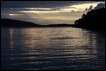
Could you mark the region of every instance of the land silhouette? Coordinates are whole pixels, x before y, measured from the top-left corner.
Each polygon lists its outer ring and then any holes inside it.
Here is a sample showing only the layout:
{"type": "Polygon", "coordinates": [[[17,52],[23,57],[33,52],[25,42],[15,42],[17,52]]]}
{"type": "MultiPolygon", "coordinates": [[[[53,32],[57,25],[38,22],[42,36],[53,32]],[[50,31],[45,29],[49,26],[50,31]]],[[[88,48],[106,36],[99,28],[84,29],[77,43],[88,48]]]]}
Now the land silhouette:
{"type": "Polygon", "coordinates": [[[101,8],[101,9],[92,10],[87,13],[88,14],[84,14],[81,16],[83,17],[75,21],[75,26],[78,27],[79,27],[87,29],[97,30],[100,29],[105,30],[105,17],[104,19],[105,13],[105,8],[101,8]]]}
{"type": "Polygon", "coordinates": [[[74,25],[66,24],[55,24],[43,25],[37,24],[30,22],[22,21],[10,19],[1,19],[1,26],[4,27],[70,27],[74,25]]]}
{"type": "Polygon", "coordinates": [[[8,19],[1,19],[1,26],[4,27],[31,27],[38,26],[40,25],[30,22],[22,21],[18,20],[8,19]]]}
{"type": "Polygon", "coordinates": [[[105,20],[104,15],[105,17],[105,8],[100,8],[102,9],[95,9],[90,11],[85,14],[83,14],[81,18],[75,21],[75,24],[71,25],[73,24],[56,24],[44,25],[34,24],[36,23],[22,21],[9,19],[1,19],[1,27],[75,27],[87,29],[94,30],[105,30],[105,20]]]}

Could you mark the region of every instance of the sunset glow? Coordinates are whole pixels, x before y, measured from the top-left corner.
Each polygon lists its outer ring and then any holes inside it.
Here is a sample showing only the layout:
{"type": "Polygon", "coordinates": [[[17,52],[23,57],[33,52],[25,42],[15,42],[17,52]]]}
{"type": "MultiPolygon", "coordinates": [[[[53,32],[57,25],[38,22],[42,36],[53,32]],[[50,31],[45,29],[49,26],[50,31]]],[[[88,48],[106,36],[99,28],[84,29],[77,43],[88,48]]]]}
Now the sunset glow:
{"type": "Polygon", "coordinates": [[[9,14],[9,16],[18,16],[23,14],[9,14]]]}
{"type": "Polygon", "coordinates": [[[86,3],[76,4],[72,4],[74,5],[69,4],[64,6],[58,7],[37,7],[39,8],[35,7],[31,7],[19,8],[12,8],[6,9],[8,8],[3,8],[1,12],[3,14],[1,15],[4,19],[5,17],[9,18],[7,17],[14,19],[23,20],[27,21],[28,20],[32,22],[43,24],[47,24],[54,23],[54,24],[59,23],[63,23],[61,22],[69,24],[73,24],[76,19],[80,18],[82,14],[87,12],[88,9],[89,11],[89,7],[92,6],[92,9],[96,7],[98,3],[102,3],[100,2],[84,2],[86,3]],[[25,19],[20,19],[23,18],[25,19]],[[6,10],[6,14],[5,12],[6,10]]]}
{"type": "Polygon", "coordinates": [[[58,70],[86,70],[105,70],[105,18],[105,1],[53,1],[32,1],[28,0],[30,1],[1,1],[1,70],[58,70]]]}

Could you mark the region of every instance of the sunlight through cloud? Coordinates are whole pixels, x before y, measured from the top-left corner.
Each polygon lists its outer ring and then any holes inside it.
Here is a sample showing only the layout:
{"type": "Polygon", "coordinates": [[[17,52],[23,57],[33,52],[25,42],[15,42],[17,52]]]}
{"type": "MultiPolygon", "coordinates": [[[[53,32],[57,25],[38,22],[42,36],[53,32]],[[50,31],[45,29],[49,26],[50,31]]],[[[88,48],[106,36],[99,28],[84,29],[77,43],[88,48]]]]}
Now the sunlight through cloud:
{"type": "Polygon", "coordinates": [[[99,3],[105,3],[103,2],[83,2],[85,3],[81,3],[71,4],[72,3],[65,5],[64,5],[60,7],[59,6],[57,7],[25,7],[17,8],[19,7],[13,8],[2,8],[1,14],[2,12],[2,17],[5,17],[3,18],[7,17],[16,19],[21,20],[21,19],[23,20],[30,21],[35,23],[37,22],[45,24],[49,24],[50,22],[55,23],[61,23],[63,22],[69,24],[67,23],[72,24],[73,24],[75,20],[76,20],[82,16],[82,14],[87,13],[85,12],[90,11],[89,9],[91,5],[93,10],[99,3]],[[42,23],[45,22],[47,23],[42,23]]]}
{"type": "Polygon", "coordinates": [[[9,16],[17,16],[22,15],[24,14],[9,14],[9,16]]]}

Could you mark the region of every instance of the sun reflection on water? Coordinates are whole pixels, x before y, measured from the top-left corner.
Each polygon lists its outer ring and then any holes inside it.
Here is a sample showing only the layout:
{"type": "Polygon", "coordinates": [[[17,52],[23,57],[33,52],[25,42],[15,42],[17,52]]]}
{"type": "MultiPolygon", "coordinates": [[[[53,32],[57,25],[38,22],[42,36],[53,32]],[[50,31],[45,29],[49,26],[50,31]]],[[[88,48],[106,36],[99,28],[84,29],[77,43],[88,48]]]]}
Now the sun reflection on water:
{"type": "MultiPolygon", "coordinates": [[[[24,65],[29,66],[30,69],[33,64],[34,66],[33,68],[39,68],[37,69],[46,68],[57,67],[62,66],[74,68],[72,67],[74,66],[78,68],[81,67],[87,67],[91,66],[94,68],[98,66],[99,67],[103,66],[104,61],[103,60],[103,51],[104,45],[101,45],[101,44],[104,40],[101,35],[102,34],[97,35],[99,34],[93,32],[77,28],[63,28],[59,27],[61,28],[19,28],[5,29],[10,32],[6,33],[6,32],[2,32],[2,64],[3,64],[3,61],[7,62],[6,66],[8,66],[12,67],[17,66],[20,68],[24,65]],[[7,41],[9,42],[5,42],[4,38],[5,39],[9,40],[7,41]],[[46,67],[45,68],[45,64],[50,65],[46,67]],[[35,67],[39,65],[43,65],[38,67],[35,67]],[[4,40],[5,44],[3,42],[4,40]],[[4,33],[4,36],[3,34],[4,33]],[[56,66],[53,66],[54,65],[56,66]]],[[[23,69],[26,69],[24,66],[23,69]]]]}
{"type": "MultiPolygon", "coordinates": [[[[29,55],[31,52],[31,51],[36,50],[37,50],[36,52],[32,52],[32,53],[36,55],[36,54],[41,53],[41,54],[54,55],[57,53],[57,55],[63,55],[61,54],[65,55],[66,54],[74,56],[72,57],[77,57],[78,59],[78,57],[87,59],[91,58],[95,58],[96,56],[97,51],[96,48],[95,43],[96,45],[96,41],[93,37],[95,36],[90,34],[92,32],[87,32],[81,29],[77,30],[79,29],[73,28],[64,28],[64,30],[62,30],[63,28],[54,29],[54,27],[51,31],[50,29],[52,28],[43,29],[42,31],[42,28],[38,29],[40,28],[33,29],[35,28],[31,28],[29,29],[25,29],[19,30],[22,32],[17,35],[21,34],[23,36],[22,39],[24,40],[19,40],[22,42],[18,44],[27,48],[22,48],[25,50],[23,51],[29,50],[29,55]],[[57,51],[58,50],[60,51],[57,51]],[[48,54],[49,53],[51,54],[48,54]]],[[[10,32],[11,30],[11,47],[13,47],[13,43],[12,39],[13,41],[12,35],[13,31],[12,33],[13,30],[11,28],[10,32]]],[[[13,42],[16,43],[18,42],[13,42]]],[[[35,57],[30,57],[33,58],[35,57]]],[[[67,58],[67,55],[66,56],[67,58]]]]}

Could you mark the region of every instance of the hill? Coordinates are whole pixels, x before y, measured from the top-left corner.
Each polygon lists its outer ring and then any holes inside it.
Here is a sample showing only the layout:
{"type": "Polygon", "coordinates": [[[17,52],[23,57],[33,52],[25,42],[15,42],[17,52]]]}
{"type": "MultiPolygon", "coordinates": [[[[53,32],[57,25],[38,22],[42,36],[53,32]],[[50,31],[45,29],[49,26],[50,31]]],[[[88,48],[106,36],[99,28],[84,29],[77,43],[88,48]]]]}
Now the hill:
{"type": "Polygon", "coordinates": [[[39,27],[40,25],[32,23],[33,22],[28,22],[16,20],[8,19],[1,19],[1,27],[39,27]]]}
{"type": "Polygon", "coordinates": [[[54,24],[44,25],[34,24],[36,23],[22,21],[10,19],[1,19],[1,27],[71,27],[73,25],[67,24],[54,24]]]}
{"type": "Polygon", "coordinates": [[[83,17],[75,21],[75,25],[74,26],[83,28],[87,29],[98,30],[105,30],[105,17],[104,19],[105,13],[105,8],[101,8],[101,9],[92,10],[87,13],[86,15],[84,14],[81,16],[83,17]]]}

